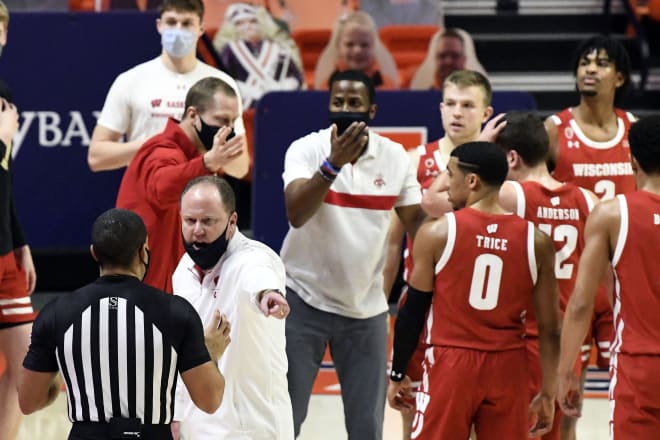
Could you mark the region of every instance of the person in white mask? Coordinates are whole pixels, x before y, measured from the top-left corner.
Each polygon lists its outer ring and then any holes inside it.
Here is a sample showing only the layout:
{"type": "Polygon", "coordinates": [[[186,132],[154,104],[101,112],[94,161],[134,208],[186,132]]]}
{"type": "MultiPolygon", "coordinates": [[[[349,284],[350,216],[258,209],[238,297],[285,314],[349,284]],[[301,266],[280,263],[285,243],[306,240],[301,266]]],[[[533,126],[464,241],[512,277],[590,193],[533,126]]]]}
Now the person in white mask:
{"type": "MultiPolygon", "coordinates": [[[[124,167],[129,163],[146,139],[163,131],[169,117],[180,119],[183,113],[185,96],[191,86],[204,77],[217,77],[231,86],[239,97],[239,115],[233,125],[237,136],[246,136],[241,116],[242,112],[240,94],[236,82],[227,74],[196,59],[197,41],[204,31],[202,24],[204,6],[201,0],[164,0],[156,24],[157,30],[161,34],[162,52],[157,58],[138,65],[122,73],[116,78],[109,91],[91,139],[88,154],[88,164],[92,171],[112,170],[124,167]]],[[[242,179],[249,170],[249,160],[246,146],[243,152],[224,168],[225,174],[242,179]]]]}

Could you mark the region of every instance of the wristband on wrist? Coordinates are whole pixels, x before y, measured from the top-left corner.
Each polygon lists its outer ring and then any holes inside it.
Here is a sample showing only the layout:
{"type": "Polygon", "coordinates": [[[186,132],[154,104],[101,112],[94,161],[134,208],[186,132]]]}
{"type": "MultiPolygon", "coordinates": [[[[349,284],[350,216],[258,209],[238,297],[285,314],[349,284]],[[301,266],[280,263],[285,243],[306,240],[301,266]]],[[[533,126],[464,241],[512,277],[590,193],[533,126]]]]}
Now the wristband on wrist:
{"type": "Polygon", "coordinates": [[[331,183],[334,182],[335,178],[336,178],[336,174],[332,174],[330,173],[321,166],[318,170],[319,175],[326,181],[331,183]]]}
{"type": "Polygon", "coordinates": [[[332,164],[330,162],[327,157],[323,162],[321,166],[322,167],[326,168],[331,171],[335,175],[339,173],[341,169],[341,167],[336,167],[332,164]]]}

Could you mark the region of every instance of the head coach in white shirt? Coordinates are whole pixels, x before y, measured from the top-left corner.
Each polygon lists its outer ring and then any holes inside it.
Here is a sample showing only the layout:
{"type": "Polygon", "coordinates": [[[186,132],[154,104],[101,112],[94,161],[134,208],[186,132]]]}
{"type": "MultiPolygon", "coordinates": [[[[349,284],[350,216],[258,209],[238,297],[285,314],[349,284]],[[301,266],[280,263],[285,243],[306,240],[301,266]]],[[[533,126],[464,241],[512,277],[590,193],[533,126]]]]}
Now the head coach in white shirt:
{"type": "Polygon", "coordinates": [[[180,435],[197,440],[213,439],[234,440],[289,440],[293,438],[293,419],[287,384],[287,364],[284,319],[290,311],[285,296],[285,271],[279,256],[264,244],[247,238],[238,230],[235,196],[227,181],[215,176],[204,176],[191,180],[183,190],[181,198],[181,222],[185,252],[173,276],[173,293],[187,299],[197,311],[204,323],[210,322],[216,310],[227,316],[232,325],[230,336],[233,341],[220,361],[219,366],[226,378],[224,404],[213,414],[206,414],[194,407],[182,386],[177,391],[174,420],[179,421],[180,435]]]}

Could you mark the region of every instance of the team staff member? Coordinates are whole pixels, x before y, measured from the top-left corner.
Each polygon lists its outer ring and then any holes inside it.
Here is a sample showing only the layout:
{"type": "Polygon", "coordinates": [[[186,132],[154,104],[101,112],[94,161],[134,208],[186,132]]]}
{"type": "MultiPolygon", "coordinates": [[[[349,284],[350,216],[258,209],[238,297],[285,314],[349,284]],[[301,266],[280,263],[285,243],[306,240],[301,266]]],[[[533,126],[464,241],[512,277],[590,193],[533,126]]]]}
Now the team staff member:
{"type": "Polygon", "coordinates": [[[408,292],[408,298],[397,319],[394,338],[394,353],[388,399],[392,408],[409,411],[413,406],[405,400],[410,398],[410,380],[406,374],[406,366],[415,348],[432,300],[433,304],[426,322],[427,348],[421,389],[417,395],[417,411],[413,428],[413,439],[467,439],[473,423],[479,440],[526,438],[529,400],[525,389],[528,381],[523,318],[531,296],[538,320],[543,379],[542,389],[532,402],[530,412],[538,414],[538,420],[529,433],[536,436],[549,431],[552,423],[559,342],[559,316],[556,281],[554,275],[554,250],[549,238],[530,223],[504,210],[498,203],[498,193],[508,171],[505,154],[497,145],[483,142],[472,142],[461,145],[453,151],[448,165],[449,199],[457,211],[422,226],[414,242],[414,265],[408,292]]]}
{"type": "MultiPolygon", "coordinates": [[[[204,77],[216,77],[225,82],[240,96],[237,84],[229,75],[196,59],[197,42],[204,31],[202,24],[205,4],[200,0],[164,0],[156,23],[163,49],[159,57],[134,67],[118,76],[111,87],[91,139],[88,154],[88,164],[93,171],[111,170],[127,166],[147,139],[159,133],[166,127],[168,118],[181,119],[186,109],[184,105],[186,95],[191,86],[204,77]],[[126,142],[120,140],[125,134],[126,142]]],[[[248,173],[249,161],[247,150],[225,167],[225,172],[233,177],[242,178],[248,173]]],[[[245,131],[241,117],[242,110],[240,97],[234,124],[238,136],[243,137],[245,131]]]]}
{"type": "Polygon", "coordinates": [[[660,308],[660,286],[658,279],[660,264],[657,254],[660,244],[660,116],[654,115],[642,119],[633,125],[629,135],[632,165],[638,190],[598,204],[587,221],[585,236],[585,248],[580,260],[575,288],[569,301],[562,329],[559,374],[558,402],[566,414],[579,418],[579,381],[572,369],[589,326],[594,306],[598,282],[611,264],[615,275],[615,335],[612,345],[610,395],[610,439],[656,439],[660,428],[660,405],[658,401],[660,390],[660,326],[657,321],[660,308]]]}
{"type": "Polygon", "coordinates": [[[387,353],[387,304],[383,291],[383,270],[390,211],[394,209],[407,230],[413,235],[424,216],[419,204],[421,193],[408,157],[402,146],[368,130],[367,125],[376,113],[374,85],[369,77],[361,71],[336,72],[331,78],[329,107],[332,126],[294,141],[286,153],[283,177],[287,217],[291,226],[284,240],[281,253],[287,272],[287,298],[292,308],[286,323],[289,391],[291,395],[296,436],[305,418],[313,384],[328,343],[341,386],[348,436],[350,440],[377,440],[382,438],[385,397],[387,353]]]}
{"type": "Polygon", "coordinates": [[[239,440],[250,439],[293,440],[293,420],[286,376],[287,368],[284,319],[290,310],[284,296],[285,286],[284,266],[276,253],[262,243],[246,238],[237,228],[236,198],[227,181],[215,176],[205,176],[193,180],[187,184],[181,196],[182,235],[186,251],[173,277],[174,293],[187,299],[200,315],[204,324],[212,322],[214,313],[219,311],[227,315],[233,326],[231,336],[234,341],[220,361],[219,366],[227,378],[224,403],[215,413],[208,415],[195,408],[185,392],[177,392],[175,420],[181,420],[181,433],[187,438],[198,440],[239,440]]]}
{"type": "Polygon", "coordinates": [[[170,293],[172,292],[172,275],[184,251],[182,243],[176,231],[180,230],[179,203],[180,193],[188,181],[198,176],[224,172],[227,165],[245,150],[244,140],[238,136],[230,139],[231,127],[239,111],[238,98],[231,87],[218,78],[208,77],[193,84],[186,97],[184,118],[180,123],[170,118],[164,132],[148,140],[139,151],[125,172],[119,190],[116,207],[129,209],[139,214],[145,222],[154,251],[152,269],[147,275],[145,283],[170,293]]]}
{"type": "Polygon", "coordinates": [[[171,439],[170,424],[174,409],[174,394],[178,372],[197,406],[208,412],[214,412],[222,402],[225,380],[215,365],[229,342],[229,322],[216,315],[205,336],[198,316],[188,302],[141,284],[150,264],[146,228],[138,215],[126,210],[112,209],[102,214],[93,224],[91,254],[99,264],[101,277],[94,282],[50,303],[41,311],[34,325],[30,347],[23,363],[24,367],[18,392],[21,410],[27,415],[52,403],[60,391],[59,371],[66,382],[69,418],[73,423],[69,439],[123,439],[128,438],[171,439]]]}
{"type": "MultiPolygon", "coordinates": [[[[20,369],[20,363],[28,347],[31,324],[35,316],[30,297],[36,286],[36,274],[29,246],[24,236],[16,211],[12,187],[12,140],[19,127],[19,115],[11,100],[7,85],[0,79],[0,356],[6,359],[6,371],[0,378],[0,432],[3,438],[14,439],[19,429],[21,416],[16,391],[20,369]]],[[[0,53],[6,44],[9,19],[9,11],[0,0],[0,53]]]]}

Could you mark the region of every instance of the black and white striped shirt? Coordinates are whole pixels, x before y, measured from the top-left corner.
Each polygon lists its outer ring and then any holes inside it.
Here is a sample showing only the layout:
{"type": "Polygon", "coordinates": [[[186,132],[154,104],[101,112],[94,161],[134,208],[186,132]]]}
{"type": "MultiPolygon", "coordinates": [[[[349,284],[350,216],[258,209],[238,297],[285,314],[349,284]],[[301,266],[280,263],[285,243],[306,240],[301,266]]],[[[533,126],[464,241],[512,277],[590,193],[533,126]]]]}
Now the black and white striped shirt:
{"type": "Polygon", "coordinates": [[[117,275],[101,277],[95,282],[49,304],[42,310],[33,326],[31,346],[23,363],[26,369],[43,372],[60,371],[66,383],[69,419],[73,422],[108,422],[112,417],[139,418],[145,424],[168,424],[172,421],[177,374],[209,361],[210,357],[204,343],[202,324],[196,312],[186,300],[166,294],[143,284],[136,277],[117,275]]]}

